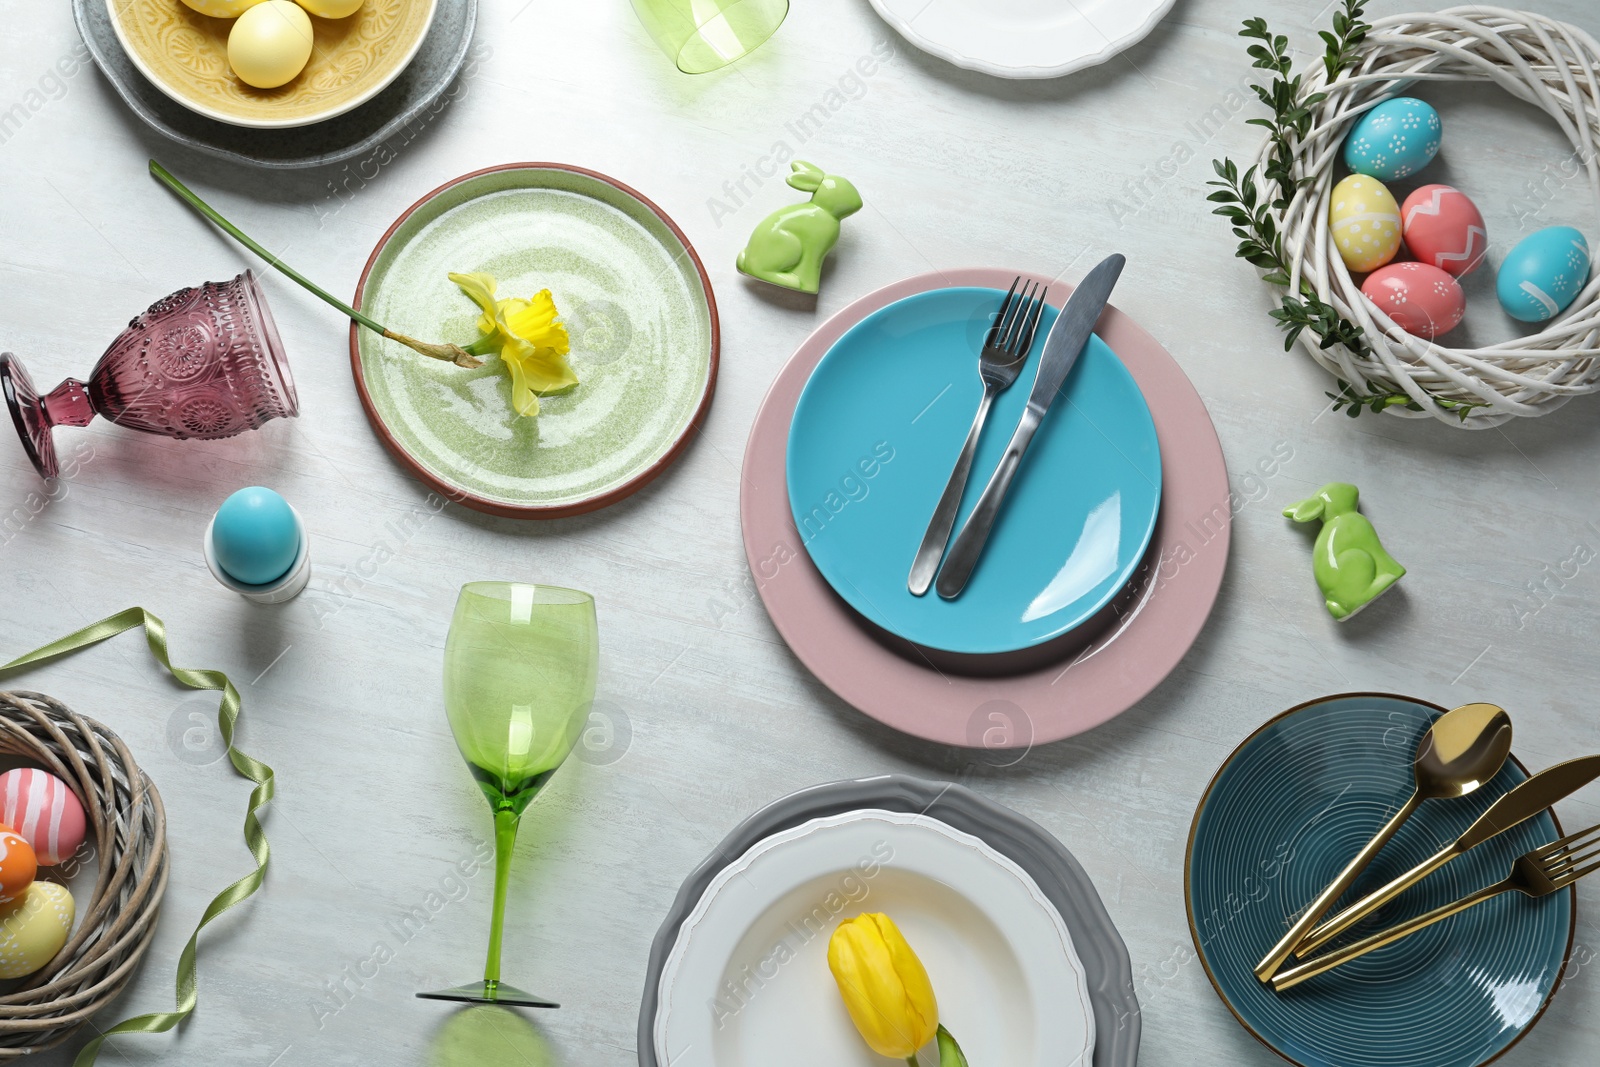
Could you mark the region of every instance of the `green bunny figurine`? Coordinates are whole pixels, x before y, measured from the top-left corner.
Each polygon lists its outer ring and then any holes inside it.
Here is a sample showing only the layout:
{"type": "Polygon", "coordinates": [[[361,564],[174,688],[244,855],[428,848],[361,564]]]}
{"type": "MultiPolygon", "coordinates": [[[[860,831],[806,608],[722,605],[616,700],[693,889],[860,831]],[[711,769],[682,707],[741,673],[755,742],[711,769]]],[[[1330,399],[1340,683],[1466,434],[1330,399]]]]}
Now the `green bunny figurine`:
{"type": "Polygon", "coordinates": [[[823,260],[837,242],[840,232],[840,221],[863,207],[861,197],[851,182],[836,175],[826,174],[812,163],[796,160],[791,165],[793,173],[786,180],[791,187],[812,193],[810,202],[786,206],[772,213],[757,226],[735,264],[741,272],[775,285],[811,294],[818,293],[823,260]]]}
{"type": "Polygon", "coordinates": [[[1405,575],[1406,569],[1385,551],[1371,522],[1357,511],[1359,490],[1353,484],[1335,482],[1323,486],[1314,496],[1285,508],[1283,514],[1302,524],[1321,518],[1323,524],[1315,542],[1313,567],[1316,580],[1325,598],[1327,610],[1340,623],[1355,615],[1405,575]]]}

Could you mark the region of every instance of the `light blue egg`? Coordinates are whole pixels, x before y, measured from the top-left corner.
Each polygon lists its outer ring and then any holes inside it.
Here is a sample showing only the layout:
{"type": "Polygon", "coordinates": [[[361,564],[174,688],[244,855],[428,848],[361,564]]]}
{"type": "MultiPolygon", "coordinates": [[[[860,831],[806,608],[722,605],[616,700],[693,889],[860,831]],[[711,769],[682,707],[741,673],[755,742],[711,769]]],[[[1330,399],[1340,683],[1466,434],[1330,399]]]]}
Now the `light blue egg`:
{"type": "Polygon", "coordinates": [[[1523,322],[1543,322],[1559,314],[1569,306],[1588,280],[1591,261],[1587,243],[1581,232],[1569,226],[1552,226],[1537,231],[1520,241],[1503,260],[1497,274],[1496,290],[1499,301],[1508,314],[1523,322]]]}
{"type": "Polygon", "coordinates": [[[1426,102],[1412,97],[1399,97],[1384,102],[1371,109],[1355,123],[1344,143],[1344,162],[1352,172],[1368,175],[1385,182],[1400,179],[1416,173],[1432,161],[1439,149],[1443,126],[1436,110],[1426,102]]]}
{"type": "Polygon", "coordinates": [[[212,527],[212,543],[217,562],[225,572],[239,582],[252,585],[267,585],[283,577],[294,563],[300,544],[300,535],[294,512],[278,493],[263,487],[248,487],[233,493],[218,509],[212,527]]]}

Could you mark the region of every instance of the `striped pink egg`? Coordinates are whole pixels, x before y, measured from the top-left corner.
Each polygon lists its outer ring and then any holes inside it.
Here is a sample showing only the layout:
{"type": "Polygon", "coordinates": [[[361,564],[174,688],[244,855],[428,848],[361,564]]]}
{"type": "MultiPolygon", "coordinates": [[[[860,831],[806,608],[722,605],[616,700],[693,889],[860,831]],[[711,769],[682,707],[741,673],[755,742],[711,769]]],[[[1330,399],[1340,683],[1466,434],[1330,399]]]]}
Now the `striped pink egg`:
{"type": "Polygon", "coordinates": [[[0,823],[11,828],[32,846],[40,865],[55,865],[72,856],[83,842],[86,832],[86,820],[82,805],[70,788],[58,777],[37,768],[17,768],[0,775],[0,823]]]}

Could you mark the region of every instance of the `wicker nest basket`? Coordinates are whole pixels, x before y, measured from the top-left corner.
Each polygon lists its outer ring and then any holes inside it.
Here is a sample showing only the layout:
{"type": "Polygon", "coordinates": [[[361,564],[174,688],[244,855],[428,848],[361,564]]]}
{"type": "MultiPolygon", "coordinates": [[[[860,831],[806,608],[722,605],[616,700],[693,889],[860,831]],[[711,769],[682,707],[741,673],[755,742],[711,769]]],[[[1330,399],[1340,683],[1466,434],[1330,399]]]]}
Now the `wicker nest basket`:
{"type": "Polygon", "coordinates": [[[26,758],[65,780],[83,803],[99,872],[91,892],[77,891],[76,927],[65,946],[47,966],[0,995],[0,1059],[25,1056],[60,1044],[121,992],[152,939],[169,871],[164,809],[156,788],[135,763],[123,741],[100,723],[81,717],[55,699],[33,692],[0,692],[0,753],[26,758]]]}
{"type": "MultiPolygon", "coordinates": [[[[1370,108],[1420,82],[1489,81],[1546,112],[1572,142],[1575,178],[1579,162],[1600,205],[1600,45],[1584,30],[1531,13],[1474,6],[1376,19],[1356,51],[1356,61],[1329,85],[1321,64],[1305,75],[1305,93],[1327,92],[1294,156],[1296,177],[1313,176],[1277,219],[1291,267],[1289,292],[1298,292],[1301,278],[1363,333],[1372,353],[1364,357],[1339,344],[1324,350],[1308,330],[1300,336],[1305,349],[1326,369],[1352,385],[1357,393],[1404,393],[1420,405],[1420,412],[1395,405],[1384,410],[1405,417],[1434,417],[1453,425],[1484,428],[1515,418],[1547,414],[1574,396],[1600,390],[1600,275],[1591,279],[1566,312],[1537,334],[1477,349],[1454,349],[1407,334],[1365,299],[1332,243],[1326,222],[1335,164],[1350,125],[1370,108]],[[1477,405],[1466,419],[1432,401],[1434,397],[1477,405]]],[[[1255,162],[1264,163],[1271,146],[1270,139],[1255,162]]]]}

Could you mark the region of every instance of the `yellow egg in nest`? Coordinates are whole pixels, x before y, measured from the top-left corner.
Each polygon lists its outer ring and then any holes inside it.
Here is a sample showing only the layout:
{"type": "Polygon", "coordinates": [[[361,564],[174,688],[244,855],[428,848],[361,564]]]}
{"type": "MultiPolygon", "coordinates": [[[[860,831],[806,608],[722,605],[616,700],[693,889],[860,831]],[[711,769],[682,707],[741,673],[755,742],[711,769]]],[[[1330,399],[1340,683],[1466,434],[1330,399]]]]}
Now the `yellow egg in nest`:
{"type": "Polygon", "coordinates": [[[237,18],[250,8],[265,1],[263,0],[183,0],[186,6],[203,15],[220,18],[237,18]]]}
{"type": "Polygon", "coordinates": [[[362,6],[364,0],[296,0],[300,5],[312,15],[330,19],[342,19],[354,13],[362,6]]]}
{"type": "Polygon", "coordinates": [[[235,23],[229,35],[227,51],[230,64],[241,80],[254,87],[268,89],[283,85],[297,77],[305,67],[312,53],[314,32],[311,21],[305,10],[290,0],[266,0],[245,11],[235,23]]]}
{"type": "Polygon", "coordinates": [[[70,892],[63,886],[52,882],[36,881],[31,884],[21,898],[0,908],[0,978],[9,979],[22,977],[37,971],[57,955],[68,939],[75,916],[75,902],[70,892]]]}
{"type": "Polygon", "coordinates": [[[1330,195],[1328,219],[1336,247],[1347,268],[1355,272],[1369,272],[1390,262],[1398,252],[1401,242],[1401,222],[1399,205],[1386,187],[1374,178],[1353,173],[1335,185],[1330,195]]]}

